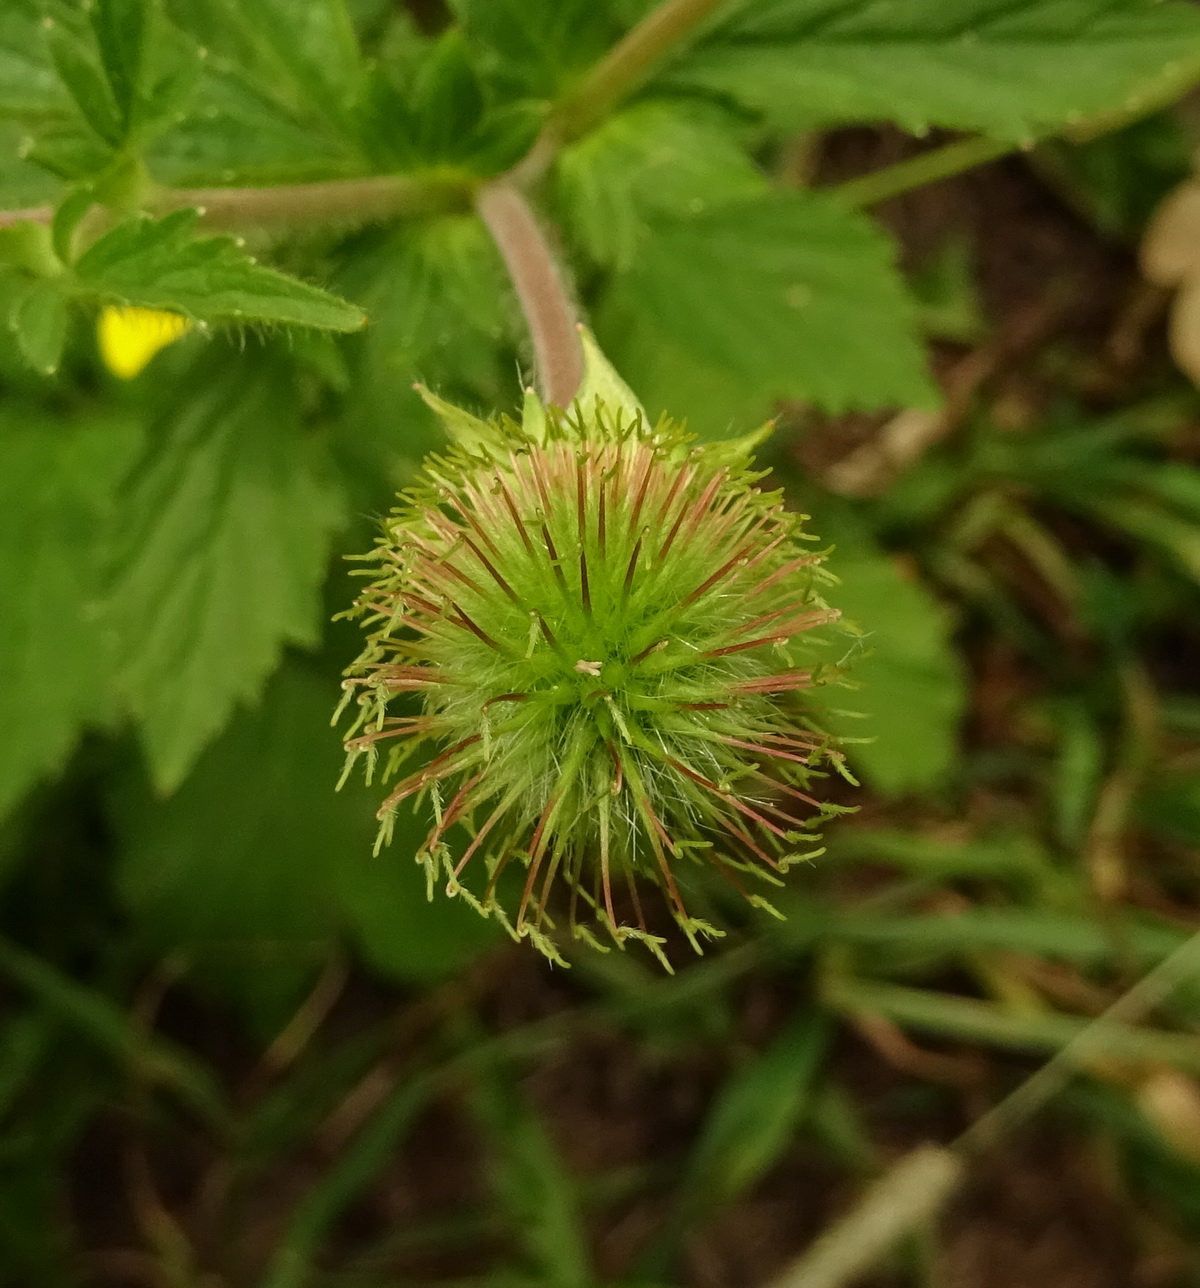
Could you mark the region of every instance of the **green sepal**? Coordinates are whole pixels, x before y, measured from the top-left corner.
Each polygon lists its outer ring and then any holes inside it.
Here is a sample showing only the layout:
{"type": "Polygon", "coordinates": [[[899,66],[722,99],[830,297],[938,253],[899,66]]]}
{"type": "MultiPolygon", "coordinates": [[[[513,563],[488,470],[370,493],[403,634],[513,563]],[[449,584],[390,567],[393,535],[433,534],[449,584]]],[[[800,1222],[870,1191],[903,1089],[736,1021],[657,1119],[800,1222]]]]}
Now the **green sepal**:
{"type": "Polygon", "coordinates": [[[579,331],[584,360],[584,373],[582,382],[574,400],[585,419],[595,418],[597,402],[602,405],[610,416],[615,416],[629,424],[638,419],[645,421],[645,412],[636,396],[606,357],[589,329],[581,325],[579,331]]]}
{"type": "Polygon", "coordinates": [[[498,442],[497,430],[491,425],[470,413],[446,401],[418,382],[414,387],[424,402],[440,419],[448,435],[455,444],[472,452],[487,451],[498,442]]]}

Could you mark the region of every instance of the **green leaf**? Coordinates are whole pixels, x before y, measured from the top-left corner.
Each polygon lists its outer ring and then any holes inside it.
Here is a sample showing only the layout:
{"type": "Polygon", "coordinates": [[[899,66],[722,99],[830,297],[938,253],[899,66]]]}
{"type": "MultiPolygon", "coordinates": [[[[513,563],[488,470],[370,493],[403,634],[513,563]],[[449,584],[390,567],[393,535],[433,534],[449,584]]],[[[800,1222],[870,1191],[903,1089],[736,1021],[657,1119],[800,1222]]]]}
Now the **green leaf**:
{"type": "Polygon", "coordinates": [[[62,81],[74,100],[82,120],[99,139],[114,149],[121,144],[125,132],[120,105],[114,101],[113,94],[88,28],[73,11],[56,5],[53,17],[47,16],[43,24],[44,35],[56,69],[62,81]]]}
{"type": "Polygon", "coordinates": [[[549,98],[601,55],[619,34],[619,27],[607,4],[594,0],[451,0],[450,6],[471,40],[488,55],[489,70],[498,79],[543,98],[549,98]]]}
{"type": "Polygon", "coordinates": [[[399,452],[416,461],[443,441],[433,417],[428,416],[412,386],[419,380],[454,402],[465,401],[492,408],[514,398],[515,392],[503,344],[518,332],[504,271],[494,246],[478,219],[466,216],[447,216],[423,222],[409,222],[384,236],[350,264],[338,286],[369,310],[373,324],[352,342],[356,361],[356,412],[351,433],[358,444],[369,432],[390,457],[399,452]]]}
{"type": "Polygon", "coordinates": [[[19,121],[4,118],[4,108],[0,102],[0,203],[7,211],[54,203],[60,186],[58,179],[31,159],[33,138],[19,121]]]}
{"type": "Polygon", "coordinates": [[[848,737],[874,740],[846,747],[850,762],[878,792],[888,795],[934,787],[952,771],[958,754],[958,724],[967,706],[968,690],[962,665],[952,646],[947,613],[911,571],[874,545],[849,510],[829,501],[816,505],[812,528],[836,547],[828,565],[842,583],[827,590],[826,599],[864,632],[863,653],[849,657],[849,679],[858,687],[853,691],[837,688],[814,689],[813,696],[823,707],[848,709],[867,718],[855,719],[829,714],[826,722],[848,737]]]}
{"type": "Polygon", "coordinates": [[[96,622],[100,586],[101,543],[116,486],[139,441],[134,427],[122,418],[98,419],[69,424],[40,415],[21,416],[10,407],[0,417],[0,651],[0,814],[7,810],[34,781],[57,770],[68,755],[84,721],[104,715],[107,667],[104,642],[96,622]]]}
{"type": "Polygon", "coordinates": [[[489,1066],[478,1079],[472,1100],[475,1112],[491,1143],[491,1183],[497,1199],[508,1211],[516,1235],[536,1273],[536,1281],[559,1288],[584,1288],[593,1283],[576,1186],[541,1124],[505,1070],[489,1066]]]}
{"type": "Polygon", "coordinates": [[[55,280],[38,280],[31,283],[21,296],[11,315],[10,324],[15,332],[22,354],[32,367],[42,375],[52,375],[58,370],[67,330],[67,305],[60,285],[55,280]]]}
{"type": "Polygon", "coordinates": [[[338,174],[354,172],[345,141],[300,112],[287,109],[236,66],[214,66],[209,58],[184,120],[154,141],[147,151],[148,166],[161,181],[178,186],[246,184],[325,179],[338,174]]]}
{"type": "Polygon", "coordinates": [[[685,219],[721,203],[759,197],[769,186],[738,141],[727,115],[710,106],[647,100],[616,114],[561,154],[556,171],[556,192],[571,233],[588,255],[599,263],[625,269],[635,260],[640,240],[649,234],[654,219],[685,219]]]}
{"type": "Polygon", "coordinates": [[[691,1220],[741,1196],[779,1157],[789,1144],[811,1094],[827,1047],[827,1026],[817,1014],[804,1012],[785,1027],[767,1048],[735,1072],[722,1087],[703,1124],[683,1182],[680,1202],[691,1220]]]}
{"type": "Polygon", "coordinates": [[[117,814],[124,841],[116,877],[122,901],[137,921],[142,938],[160,953],[184,948],[209,982],[263,1012],[285,1007],[341,933],[347,930],[372,966],[401,981],[431,981],[454,971],[495,937],[473,912],[442,899],[427,904],[424,873],[414,861],[415,837],[407,855],[399,844],[385,857],[374,857],[376,793],[359,781],[335,792],[343,749],[328,723],[337,694],[337,677],[294,658],[277,671],[256,705],[238,713],[222,736],[203,753],[183,785],[165,801],[156,799],[146,785],[132,785],[117,814]]]}
{"type": "Polygon", "coordinates": [[[1200,842],[1200,775],[1176,772],[1162,775],[1147,785],[1138,803],[1137,815],[1142,825],[1156,833],[1186,846],[1194,846],[1200,842]]]}
{"type": "Polygon", "coordinates": [[[95,33],[101,60],[111,91],[123,118],[122,123],[126,132],[141,78],[148,23],[148,0],[97,0],[92,12],[92,26],[95,33]]]}
{"type": "Polygon", "coordinates": [[[300,432],[289,371],[261,352],[248,360],[201,366],[209,384],[194,387],[162,426],[123,494],[121,542],[114,559],[114,582],[107,606],[108,624],[120,642],[119,686],[136,718],[156,786],[164,792],[178,786],[198,754],[226,723],[236,703],[254,698],[288,642],[312,646],[319,637],[319,593],[339,506],[315,455],[320,442],[300,432]]]}
{"type": "Polygon", "coordinates": [[[157,953],[184,950],[207,982],[262,1011],[286,1007],[333,945],[339,922],[331,897],[331,872],[347,851],[369,851],[374,824],[370,812],[333,792],[339,751],[327,728],[331,686],[308,667],[297,663],[282,667],[254,708],[241,712],[220,739],[207,749],[186,781],[167,801],[157,800],[146,783],[132,785],[120,803],[117,820],[123,841],[115,878],[121,900],[136,922],[140,937],[157,953]]]}
{"type": "Polygon", "coordinates": [[[0,116],[14,116],[33,120],[61,113],[68,103],[50,60],[42,32],[42,12],[38,0],[6,0],[0,7],[0,116]]]}
{"type": "Polygon", "coordinates": [[[482,119],[485,107],[482,89],[459,32],[452,27],[446,31],[419,68],[412,94],[417,153],[429,161],[443,160],[460,155],[464,140],[474,132],[482,119]]]}
{"type": "Polygon", "coordinates": [[[395,842],[380,856],[373,856],[372,844],[376,829],[377,792],[364,788],[351,789],[349,782],[341,791],[351,796],[356,816],[367,824],[368,842],[346,852],[335,874],[332,898],[344,920],[348,934],[364,961],[380,975],[404,983],[430,984],[454,974],[503,935],[498,925],[480,918],[466,903],[443,897],[440,890],[429,900],[424,869],[414,860],[418,845],[428,832],[429,822],[403,810],[397,820],[395,842]]]}
{"type": "Polygon", "coordinates": [[[357,330],[367,321],[362,311],[325,291],[258,264],[232,237],[193,238],[198,213],[193,210],[180,210],[157,221],[142,215],[123,222],[92,245],[74,266],[77,282],[106,301],[174,311],[201,322],[228,320],[288,323],[345,331],[357,330]]]}
{"type": "Polygon", "coordinates": [[[805,1010],[782,1029],[769,1046],[731,1074],[721,1087],[703,1123],[680,1184],[675,1209],[655,1244],[647,1251],[639,1268],[643,1275],[665,1278],[689,1230],[717,1209],[740,1198],[785,1152],[810,1101],[828,1044],[828,1025],[821,1015],[805,1010]]]}
{"type": "Polygon", "coordinates": [[[616,277],[600,309],[596,327],[603,346],[653,416],[664,410],[710,429],[713,419],[702,398],[708,383],[724,388],[727,407],[742,403],[750,412],[740,430],[759,419],[764,399],[798,397],[834,410],[898,403],[928,406],[933,396],[915,326],[916,309],[894,267],[892,244],[867,219],[818,197],[780,194],[699,211],[692,219],[659,224],[642,241],[630,269],[616,277]],[[684,377],[668,386],[661,373],[674,367],[684,377]],[[690,389],[688,374],[697,373],[702,383],[690,389]]]}
{"type": "Polygon", "coordinates": [[[1200,71],[1200,12],[1174,0],[994,0],[901,0],[887,4],[858,4],[840,0],[777,0],[743,9],[689,56],[667,77],[672,85],[722,94],[762,113],[772,125],[786,129],[808,129],[839,122],[891,120],[918,134],[932,125],[977,130],[1020,141],[1094,114],[1133,108],[1181,93],[1200,71]]]}
{"type": "Polygon", "coordinates": [[[286,113],[331,125],[340,132],[347,130],[364,71],[355,33],[343,0],[169,0],[168,9],[174,21],[223,62],[232,63],[240,75],[286,113]]]}

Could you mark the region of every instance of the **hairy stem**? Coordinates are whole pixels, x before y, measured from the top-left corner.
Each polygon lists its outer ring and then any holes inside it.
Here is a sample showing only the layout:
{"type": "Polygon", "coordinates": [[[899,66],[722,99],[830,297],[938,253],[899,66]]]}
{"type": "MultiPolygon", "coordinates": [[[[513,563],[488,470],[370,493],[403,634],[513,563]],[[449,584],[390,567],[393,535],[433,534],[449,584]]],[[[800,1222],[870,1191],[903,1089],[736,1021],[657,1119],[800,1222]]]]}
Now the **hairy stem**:
{"type": "MultiPolygon", "coordinates": [[[[416,176],[390,174],[355,178],[257,187],[161,188],[154,191],[144,205],[149,214],[159,214],[194,206],[203,212],[202,222],[207,228],[220,229],[279,226],[323,222],[363,223],[391,218],[470,209],[473,182],[466,176],[416,176]]],[[[0,228],[23,222],[49,224],[54,208],[42,206],[10,211],[0,211],[0,228]]]]}
{"type": "Polygon", "coordinates": [[[569,406],[583,380],[583,357],[573,304],[545,234],[523,195],[512,182],[502,178],[480,188],[475,207],[498,247],[512,281],[532,339],[537,374],[545,401],[564,408],[569,406]]]}
{"type": "Polygon", "coordinates": [[[298,223],[346,221],[364,223],[404,215],[411,216],[470,208],[470,183],[465,177],[422,177],[388,174],[349,179],[258,187],[226,187],[160,190],[152,200],[151,209],[161,212],[192,206],[202,209],[204,225],[215,228],[282,225],[298,223]]]}

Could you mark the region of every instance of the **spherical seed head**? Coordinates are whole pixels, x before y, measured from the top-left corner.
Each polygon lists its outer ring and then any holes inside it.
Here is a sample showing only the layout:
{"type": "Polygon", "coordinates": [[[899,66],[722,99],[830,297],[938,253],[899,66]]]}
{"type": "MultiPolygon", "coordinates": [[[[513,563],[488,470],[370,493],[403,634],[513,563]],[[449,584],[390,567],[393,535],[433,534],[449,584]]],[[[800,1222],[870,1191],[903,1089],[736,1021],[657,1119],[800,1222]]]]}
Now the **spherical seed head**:
{"type": "Polygon", "coordinates": [[[755,903],[769,907],[750,883],[776,882],[789,864],[812,855],[814,821],[831,812],[811,796],[811,781],[841,759],[804,709],[802,693],[823,677],[816,631],[837,621],[820,592],[831,579],[800,517],[757,488],[745,443],[696,447],[667,422],[650,431],[639,415],[596,401],[567,415],[528,406],[525,428],[507,420],[457,425],[460,447],[426,463],[423,483],[404,496],[374,554],[380,574],[356,602],[369,640],[345,684],[359,711],[346,743],[351,762],[364,757],[370,774],[385,747],[384,777],[393,785],[379,813],[386,841],[396,810],[413,797],[431,798],[436,820],[417,857],[435,879],[559,961],[555,926],[595,944],[641,939],[664,961],[659,940],[647,931],[639,887],[654,885],[694,946],[719,930],[689,915],[679,877],[695,863],[710,864],[755,903]],[[514,864],[525,870],[519,897],[503,907],[497,881],[514,864]],[[433,756],[412,768],[413,751],[424,744],[433,756]]]}

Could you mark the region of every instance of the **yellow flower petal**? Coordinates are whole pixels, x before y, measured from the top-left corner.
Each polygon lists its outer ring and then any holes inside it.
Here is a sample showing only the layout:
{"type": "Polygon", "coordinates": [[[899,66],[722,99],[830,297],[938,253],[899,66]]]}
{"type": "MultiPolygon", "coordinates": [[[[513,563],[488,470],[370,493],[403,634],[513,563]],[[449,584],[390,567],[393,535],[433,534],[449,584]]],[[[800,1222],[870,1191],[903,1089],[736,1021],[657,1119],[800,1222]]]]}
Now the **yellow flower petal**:
{"type": "Polygon", "coordinates": [[[192,329],[192,322],[174,313],[136,307],[105,306],[101,312],[98,323],[98,344],[103,361],[114,374],[123,379],[131,379],[139,373],[159,351],[192,329]]]}

